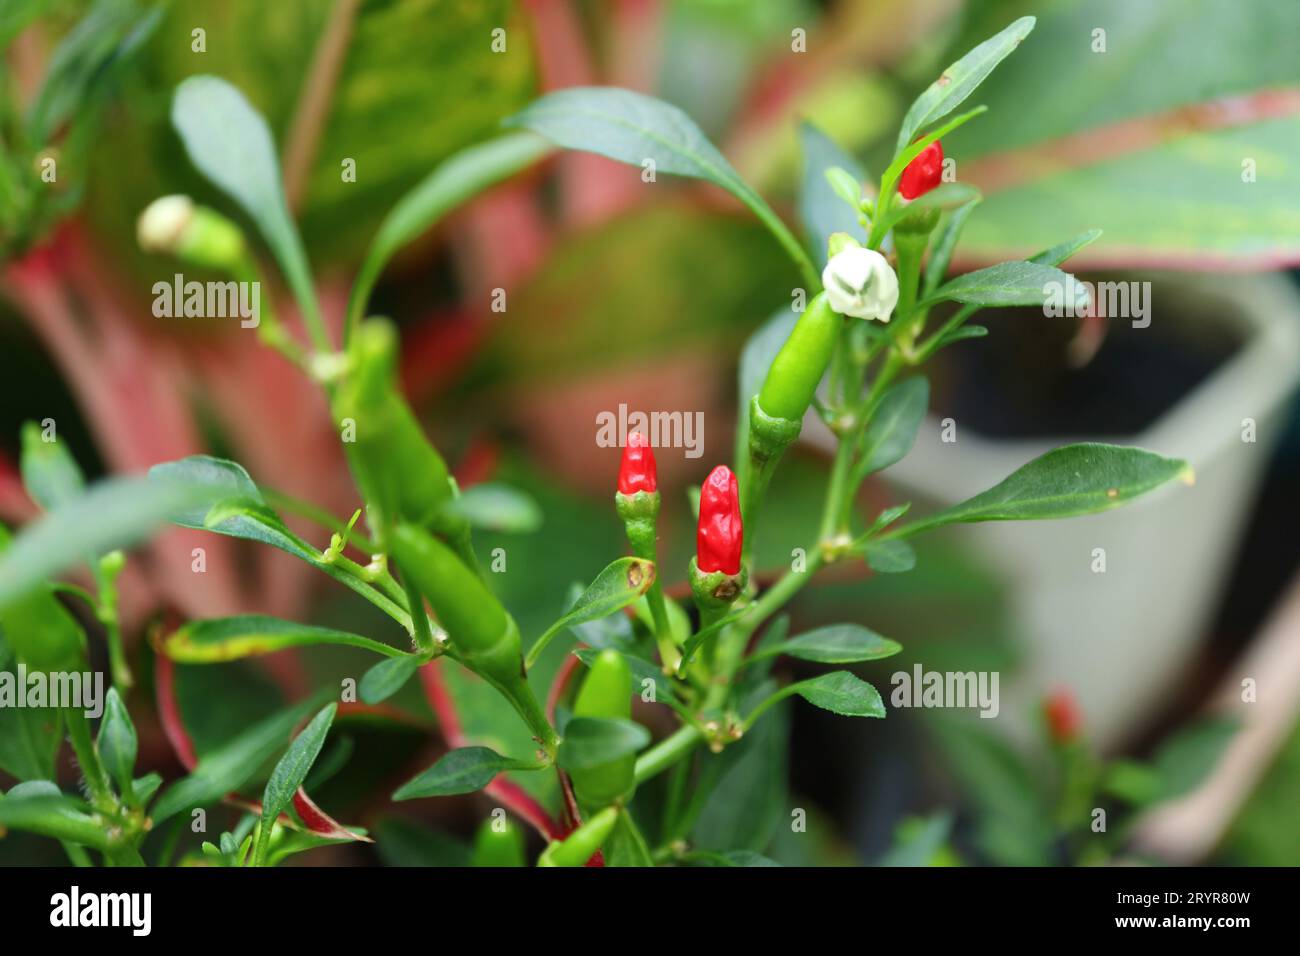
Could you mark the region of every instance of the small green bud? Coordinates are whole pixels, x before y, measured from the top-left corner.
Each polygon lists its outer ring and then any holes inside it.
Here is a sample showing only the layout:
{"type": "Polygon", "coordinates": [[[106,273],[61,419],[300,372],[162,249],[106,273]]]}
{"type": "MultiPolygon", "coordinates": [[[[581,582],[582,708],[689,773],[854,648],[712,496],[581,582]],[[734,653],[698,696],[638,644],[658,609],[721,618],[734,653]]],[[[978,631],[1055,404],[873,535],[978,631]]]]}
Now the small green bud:
{"type": "Polygon", "coordinates": [[[234,222],[212,209],[195,205],[189,197],[182,195],[169,195],[156,200],[145,209],[137,222],[137,238],[143,251],[173,255],[186,263],[230,273],[241,271],[247,264],[247,250],[242,231],[234,222]]]}
{"type": "Polygon", "coordinates": [[[620,810],[616,807],[606,807],[575,830],[564,841],[553,841],[543,852],[538,861],[538,867],[581,867],[599,851],[611,834],[618,820],[620,810]]]}

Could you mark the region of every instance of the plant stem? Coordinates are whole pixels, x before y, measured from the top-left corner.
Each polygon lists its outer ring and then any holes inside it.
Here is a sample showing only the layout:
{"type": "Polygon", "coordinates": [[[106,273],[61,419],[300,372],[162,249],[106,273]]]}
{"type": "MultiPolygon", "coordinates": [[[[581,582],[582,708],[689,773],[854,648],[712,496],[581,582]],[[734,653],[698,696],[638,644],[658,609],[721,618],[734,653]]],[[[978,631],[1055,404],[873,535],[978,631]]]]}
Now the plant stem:
{"type": "Polygon", "coordinates": [[[636,761],[635,770],[635,780],[640,784],[672,766],[688,754],[704,739],[702,734],[692,726],[686,724],[642,754],[636,761]]]}
{"type": "Polygon", "coordinates": [[[92,741],[89,727],[83,711],[74,707],[64,708],[64,715],[69,737],[77,762],[83,772],[93,805],[101,812],[115,815],[119,808],[111,789],[108,777],[100,761],[92,741]]]}

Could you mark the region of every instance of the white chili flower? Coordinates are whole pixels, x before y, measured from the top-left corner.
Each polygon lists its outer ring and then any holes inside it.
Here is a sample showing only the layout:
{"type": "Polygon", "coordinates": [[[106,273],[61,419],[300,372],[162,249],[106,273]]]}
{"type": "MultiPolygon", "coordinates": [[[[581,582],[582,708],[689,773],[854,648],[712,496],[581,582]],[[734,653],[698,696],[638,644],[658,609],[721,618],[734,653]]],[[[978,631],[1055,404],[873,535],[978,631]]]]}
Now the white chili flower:
{"type": "Polygon", "coordinates": [[[137,225],[137,237],[141,249],[148,252],[174,253],[181,239],[189,228],[194,216],[195,208],[191,198],[183,195],[170,195],[154,200],[140,216],[137,225]]]}
{"type": "Polygon", "coordinates": [[[899,292],[897,276],[884,257],[878,252],[859,246],[851,246],[841,250],[831,257],[823,272],[822,281],[833,309],[841,314],[866,319],[876,319],[887,323],[897,303],[899,292]]]}

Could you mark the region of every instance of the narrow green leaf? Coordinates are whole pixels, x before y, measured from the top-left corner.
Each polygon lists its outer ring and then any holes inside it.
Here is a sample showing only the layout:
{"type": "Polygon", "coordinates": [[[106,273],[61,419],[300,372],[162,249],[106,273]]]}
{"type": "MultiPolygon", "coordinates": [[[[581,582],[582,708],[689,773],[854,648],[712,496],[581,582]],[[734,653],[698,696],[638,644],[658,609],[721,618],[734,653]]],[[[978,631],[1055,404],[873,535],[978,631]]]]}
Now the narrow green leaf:
{"type": "Polygon", "coordinates": [[[902,152],[912,140],[917,132],[955,109],[975,90],[1000,62],[1014,50],[1032,30],[1036,21],[1031,15],[1019,18],[995,36],[978,45],[946,69],[913,103],[902,121],[896,145],[896,154],[902,152]]]}
{"type": "Polygon", "coordinates": [[[972,207],[983,198],[979,190],[970,184],[958,182],[948,182],[940,185],[906,204],[891,205],[880,231],[886,232],[893,228],[905,216],[920,209],[932,209],[949,210],[972,207]]]}
{"type": "Polygon", "coordinates": [[[265,849],[269,839],[271,825],[292,800],[294,795],[304,782],[323,745],[336,713],[337,705],[332,702],[319,711],[303,731],[294,738],[287,751],[274,768],[265,788],[262,801],[261,826],[255,846],[255,865],[265,859],[265,849]]]}
{"type": "Polygon", "coordinates": [[[946,275],[953,252],[967,220],[983,199],[978,196],[953,211],[949,217],[938,239],[934,244],[927,262],[921,296],[923,300],[929,298],[942,282],[946,275]]]}
{"type": "Polygon", "coordinates": [[[318,699],[311,699],[270,716],[214,750],[202,756],[191,774],[174,784],[160,796],[150,813],[156,826],[178,812],[209,804],[244,785],[282,745],[305,715],[320,705],[318,699]]]}
{"type": "Polygon", "coordinates": [[[803,160],[803,167],[799,197],[799,210],[815,263],[824,265],[828,257],[827,240],[834,232],[845,232],[862,243],[866,243],[866,233],[861,223],[857,205],[867,178],[866,170],[821,130],[809,122],[804,122],[798,127],[803,160]]]}
{"type": "Polygon", "coordinates": [[[96,747],[103,765],[116,782],[120,792],[127,800],[133,800],[135,795],[133,777],[138,748],[138,737],[132,721],[115,687],[110,688],[106,696],[103,718],[99,730],[96,747]]]}
{"type": "Polygon", "coordinates": [[[169,513],[169,520],[178,525],[258,542],[280,549],[304,561],[343,584],[383,610],[410,631],[410,618],[406,611],[383,594],[367,581],[332,562],[322,561],[320,552],[294,534],[274,511],[266,506],[261,493],[244,468],[235,462],[204,455],[198,455],[153,466],[149,473],[149,479],[161,482],[189,482],[207,489],[206,494],[169,513]]]}
{"type": "Polygon", "coordinates": [[[400,690],[409,680],[423,662],[419,656],[404,654],[378,663],[366,671],[361,680],[359,687],[360,696],[365,703],[373,705],[384,701],[400,690]]]}
{"type": "Polygon", "coordinates": [[[938,345],[942,347],[966,340],[986,337],[989,331],[986,326],[970,325],[947,331],[938,341],[938,345]]]}
{"type": "Polygon", "coordinates": [[[191,621],[165,637],[161,643],[161,650],[172,660],[183,663],[211,663],[267,654],[292,647],[326,644],[353,646],[395,658],[403,656],[403,651],[366,637],[334,629],[303,624],[263,615],[243,615],[234,617],[191,621]]]}
{"type": "MultiPolygon", "coordinates": [[[[894,187],[909,164],[928,146],[987,111],[987,107],[979,106],[950,120],[903,149],[893,160],[882,175],[881,184],[881,199],[892,197],[894,187]]],[[[873,223],[872,237],[883,236],[883,231],[878,224],[873,223]]],[[[892,215],[885,224],[895,221],[892,215]]]]}
{"type": "Polygon", "coordinates": [[[653,562],[633,557],[623,557],[612,562],[600,572],[592,583],[577,599],[567,612],[558,620],[537,640],[529,651],[525,663],[527,668],[531,668],[552,638],[564,628],[572,625],[603,618],[629,605],[649,589],[655,579],[655,566],[653,562]]]}
{"type": "Polygon", "coordinates": [[[502,756],[489,748],[476,746],[451,750],[434,764],[394,792],[393,800],[455,795],[477,791],[488,785],[501,772],[539,769],[538,765],[502,756]]]}
{"type": "Polygon", "coordinates": [[[1030,520],[1071,517],[1113,509],[1176,478],[1190,484],[1195,476],[1187,461],[1166,458],[1143,449],[1095,443],[1082,443],[1055,449],[1026,464],[996,486],[972,498],[918,522],[902,526],[887,536],[901,538],[950,523],[998,520],[1030,520]]]}
{"type": "MultiPolygon", "coordinates": [[[[11,654],[32,669],[42,671],[82,671],[87,667],[85,634],[77,620],[56,597],[54,591],[41,580],[36,580],[26,591],[0,603],[0,631],[6,656],[11,654]]],[[[6,528],[0,523],[0,569],[8,569],[13,565],[9,534],[6,528]]],[[[19,574],[19,569],[8,573],[19,574]]]]}
{"type": "Polygon", "coordinates": [[[901,645],[859,625],[846,623],[819,628],[766,648],[751,658],[784,655],[807,661],[837,664],[876,660],[891,656],[901,651],[901,645]]]}
{"type": "Polygon", "coordinates": [[[63,795],[54,783],[47,781],[34,781],[14,786],[7,795],[0,799],[0,827],[21,830],[102,850],[108,845],[106,829],[82,810],[82,804],[63,795]]]}
{"type": "Polygon", "coordinates": [[[172,481],[153,482],[140,477],[122,477],[97,483],[81,495],[25,527],[0,559],[0,609],[5,607],[32,589],[82,561],[87,553],[102,553],[118,548],[127,548],[145,539],[172,514],[203,496],[203,489],[172,481]]]}
{"type": "Polygon", "coordinates": [[[511,176],[540,159],[550,147],[544,140],[530,133],[515,133],[466,148],[443,161],[394,205],[380,226],[354,283],[348,307],[349,328],[362,318],[370,292],[388,262],[399,249],[422,234],[449,211],[485,189],[511,176]]]}
{"type": "Polygon", "coordinates": [[[1053,294],[1053,289],[1062,290],[1072,281],[1072,277],[1058,268],[1031,261],[1013,261],[1002,263],[962,275],[942,285],[926,300],[926,304],[946,300],[951,300],[982,306],[1011,306],[1022,305],[1043,306],[1053,294]]]}
{"type": "Polygon", "coordinates": [[[1059,266],[1079,251],[1096,241],[1102,234],[1102,229],[1090,229],[1064,242],[1043,251],[1031,257],[1028,261],[1051,266],[1059,266]]]}
{"type": "Polygon", "coordinates": [[[929,402],[929,382],[922,376],[916,376],[893,385],[883,395],[864,434],[859,451],[858,480],[896,463],[909,453],[914,444],[929,402]]]}
{"type": "Polygon", "coordinates": [[[473,486],[461,493],[448,507],[448,512],[466,519],[471,526],[487,531],[517,534],[527,534],[536,531],[543,523],[543,514],[537,502],[529,495],[505,484],[493,482],[473,486]]]}
{"type": "Polygon", "coordinates": [[[30,497],[46,511],[50,511],[77,498],[84,492],[85,480],[80,467],[61,441],[45,441],[43,430],[39,424],[33,421],[24,422],[21,434],[22,447],[20,467],[24,486],[30,497]]]}
{"type": "Polygon", "coordinates": [[[233,199],[257,226],[278,261],[319,349],[327,344],[311,274],[300,236],[293,222],[282,189],[281,171],[268,124],[237,88],[217,76],[199,75],[186,78],[176,89],[170,118],[193,165],[210,181],[233,199]]]}
{"type": "Polygon", "coordinates": [[[22,781],[54,778],[56,761],[61,743],[61,713],[57,708],[1,707],[0,712],[0,770],[22,781]]]}
{"type": "Polygon", "coordinates": [[[884,717],[885,711],[880,695],[874,687],[846,671],[837,671],[792,685],[790,689],[809,702],[820,708],[845,716],[884,717]]]}
{"type": "Polygon", "coordinates": [[[816,273],[802,248],[762,198],[748,185],[687,114],[669,103],[630,90],[608,87],[576,87],[548,93],[505,122],[507,126],[527,127],[564,147],[592,152],[641,168],[652,161],[655,171],[707,180],[728,191],[745,203],[770,229],[804,271],[809,284],[816,284],[816,273]]]}
{"type": "Polygon", "coordinates": [[[564,737],[558,752],[557,763],[566,770],[587,770],[607,764],[622,757],[634,754],[650,742],[650,732],[634,721],[616,718],[574,717],[566,725],[564,737]]]}
{"type": "Polygon", "coordinates": [[[904,573],[912,570],[916,564],[916,553],[908,542],[901,540],[869,540],[863,547],[864,557],[871,569],[879,573],[904,573]]]}
{"type": "Polygon", "coordinates": [[[156,772],[151,772],[132,781],[131,791],[134,796],[134,801],[137,806],[145,806],[157,791],[163,782],[162,776],[156,772]]]}

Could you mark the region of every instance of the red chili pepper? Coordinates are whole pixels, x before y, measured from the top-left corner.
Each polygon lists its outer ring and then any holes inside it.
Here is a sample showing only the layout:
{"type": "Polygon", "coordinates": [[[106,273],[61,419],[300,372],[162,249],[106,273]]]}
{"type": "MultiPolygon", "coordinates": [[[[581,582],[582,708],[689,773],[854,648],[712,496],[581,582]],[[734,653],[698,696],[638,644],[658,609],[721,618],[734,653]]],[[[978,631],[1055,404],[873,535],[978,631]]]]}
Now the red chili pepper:
{"type": "Polygon", "coordinates": [[[1044,703],[1044,711],[1052,739],[1058,743],[1067,743],[1078,737],[1082,723],[1082,716],[1076,700],[1070,691],[1062,689],[1053,692],[1044,703]]]}
{"type": "Polygon", "coordinates": [[[701,490],[697,536],[697,563],[699,570],[708,573],[719,571],[729,575],[740,573],[743,535],[736,476],[724,465],[719,465],[710,473],[701,490]]]}
{"type": "Polygon", "coordinates": [[[632,495],[639,491],[654,493],[657,488],[657,468],[653,450],[646,436],[638,432],[633,432],[628,435],[622,456],[618,479],[618,491],[625,495],[632,495]]]}
{"type": "Polygon", "coordinates": [[[943,150],[940,142],[936,140],[923,149],[907,166],[902,173],[898,186],[900,195],[909,200],[914,199],[930,191],[939,185],[941,181],[943,161],[943,150]]]}

